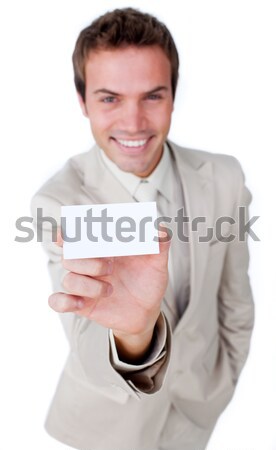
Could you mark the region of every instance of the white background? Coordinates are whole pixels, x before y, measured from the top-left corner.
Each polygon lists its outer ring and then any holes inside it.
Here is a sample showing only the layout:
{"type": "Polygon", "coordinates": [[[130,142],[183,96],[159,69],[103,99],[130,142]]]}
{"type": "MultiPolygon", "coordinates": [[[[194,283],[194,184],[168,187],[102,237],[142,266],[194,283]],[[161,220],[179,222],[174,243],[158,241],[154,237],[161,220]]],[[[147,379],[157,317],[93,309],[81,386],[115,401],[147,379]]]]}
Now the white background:
{"type": "Polygon", "coordinates": [[[234,399],[219,421],[207,450],[276,450],[275,418],[276,414],[276,315],[274,282],[275,276],[275,145],[276,75],[275,60],[276,26],[275,1],[217,0],[168,0],[136,1],[101,1],[98,6],[91,0],[9,1],[1,2],[0,20],[1,70],[0,97],[1,119],[1,229],[2,243],[0,339],[1,351],[0,393],[1,423],[0,450],[60,450],[68,448],[50,438],[43,429],[44,419],[68,350],[58,316],[46,305],[51,289],[46,267],[46,258],[37,242],[22,244],[14,241],[16,234],[15,221],[18,216],[29,215],[30,198],[43,182],[60,167],[71,155],[87,150],[92,142],[88,125],[79,110],[74,90],[71,62],[72,50],[79,31],[99,14],[115,7],[135,6],[155,14],[168,25],[174,35],[181,57],[180,81],[170,137],[181,145],[235,155],[243,165],[248,185],[254,197],[250,213],[261,217],[254,227],[262,242],[250,242],[251,258],[250,272],[256,305],[256,323],[250,356],[239,383],[234,399]]]}

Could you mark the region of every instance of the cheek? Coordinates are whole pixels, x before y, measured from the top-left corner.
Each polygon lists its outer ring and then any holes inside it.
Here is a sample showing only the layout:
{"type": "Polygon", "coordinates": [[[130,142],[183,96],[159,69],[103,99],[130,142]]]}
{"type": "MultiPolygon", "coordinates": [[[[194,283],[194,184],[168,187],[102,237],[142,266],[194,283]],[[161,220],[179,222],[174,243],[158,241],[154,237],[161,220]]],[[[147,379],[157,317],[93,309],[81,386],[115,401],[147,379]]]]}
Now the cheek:
{"type": "Polygon", "coordinates": [[[163,132],[167,132],[170,127],[171,119],[171,115],[168,111],[164,111],[164,112],[160,118],[159,122],[158,123],[159,129],[163,131],[163,132]]]}
{"type": "Polygon", "coordinates": [[[99,114],[95,115],[91,118],[90,119],[91,131],[92,129],[93,134],[103,134],[104,132],[109,130],[111,125],[110,120],[106,115],[102,114],[99,114]]]}
{"type": "Polygon", "coordinates": [[[151,122],[155,124],[155,128],[163,131],[167,131],[170,126],[171,120],[172,109],[171,105],[163,105],[165,106],[159,109],[159,110],[154,112],[151,116],[151,122]]]}
{"type": "Polygon", "coordinates": [[[106,111],[103,107],[103,106],[96,102],[90,102],[87,106],[89,120],[91,129],[93,134],[96,134],[103,133],[111,127],[112,123],[112,118],[110,112],[106,111]]]}

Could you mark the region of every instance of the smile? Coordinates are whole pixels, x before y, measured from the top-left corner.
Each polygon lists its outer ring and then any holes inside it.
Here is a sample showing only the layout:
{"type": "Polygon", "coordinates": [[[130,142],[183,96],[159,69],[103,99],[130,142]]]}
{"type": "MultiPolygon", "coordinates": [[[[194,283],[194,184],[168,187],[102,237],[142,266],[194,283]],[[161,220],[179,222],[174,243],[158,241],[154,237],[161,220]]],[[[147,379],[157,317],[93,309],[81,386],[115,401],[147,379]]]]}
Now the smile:
{"type": "Polygon", "coordinates": [[[136,148],[141,147],[145,145],[147,141],[147,139],[141,140],[123,140],[117,139],[118,142],[122,145],[126,147],[132,147],[136,148]]]}

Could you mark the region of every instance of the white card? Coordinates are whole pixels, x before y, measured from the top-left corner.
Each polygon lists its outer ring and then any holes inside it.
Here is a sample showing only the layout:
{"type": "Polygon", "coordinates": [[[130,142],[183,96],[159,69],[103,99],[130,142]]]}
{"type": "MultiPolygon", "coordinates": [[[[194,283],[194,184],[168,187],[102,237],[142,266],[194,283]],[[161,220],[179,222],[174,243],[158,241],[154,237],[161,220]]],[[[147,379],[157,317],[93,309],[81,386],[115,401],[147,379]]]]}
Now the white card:
{"type": "Polygon", "coordinates": [[[150,254],[158,254],[159,250],[156,202],[135,202],[131,203],[107,204],[61,206],[61,224],[64,243],[63,250],[65,259],[120,256],[150,254]]]}

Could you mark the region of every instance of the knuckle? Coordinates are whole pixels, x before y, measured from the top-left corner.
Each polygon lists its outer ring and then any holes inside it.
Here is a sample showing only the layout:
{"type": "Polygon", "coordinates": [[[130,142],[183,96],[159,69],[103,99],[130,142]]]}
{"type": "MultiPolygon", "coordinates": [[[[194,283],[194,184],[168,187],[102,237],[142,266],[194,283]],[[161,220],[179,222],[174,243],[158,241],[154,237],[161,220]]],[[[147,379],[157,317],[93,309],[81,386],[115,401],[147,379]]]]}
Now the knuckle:
{"type": "Polygon", "coordinates": [[[48,303],[51,308],[55,311],[59,313],[63,313],[75,310],[75,306],[73,300],[72,302],[71,296],[63,293],[56,293],[51,295],[48,299],[48,303]]]}
{"type": "Polygon", "coordinates": [[[107,265],[106,261],[102,260],[100,261],[99,262],[99,267],[98,269],[100,274],[103,274],[101,273],[105,274],[107,270],[107,265]]]}
{"type": "Polygon", "coordinates": [[[99,260],[94,260],[93,263],[92,269],[94,277],[95,276],[100,276],[104,274],[105,274],[106,270],[106,265],[105,261],[101,259],[102,260],[97,259],[99,260]]]}
{"type": "Polygon", "coordinates": [[[63,281],[62,283],[64,288],[67,290],[72,290],[74,286],[74,281],[75,277],[73,273],[69,272],[64,276],[63,281]]]}
{"type": "Polygon", "coordinates": [[[67,312],[66,304],[64,300],[61,300],[59,303],[57,310],[57,311],[61,313],[66,312],[67,312]]]}
{"type": "Polygon", "coordinates": [[[103,296],[103,292],[102,285],[103,283],[97,280],[93,280],[93,284],[90,287],[90,296],[94,298],[98,298],[102,296],[103,296]]]}
{"type": "Polygon", "coordinates": [[[70,272],[64,276],[63,281],[63,286],[66,291],[76,295],[85,296],[89,297],[94,298],[102,297],[107,295],[109,284],[103,281],[98,280],[93,278],[89,276],[79,275],[74,273],[70,272]]]}
{"type": "Polygon", "coordinates": [[[107,283],[97,280],[92,280],[92,282],[86,285],[86,289],[88,293],[88,295],[92,298],[98,298],[102,297],[106,295],[106,287],[107,283]]]}
{"type": "Polygon", "coordinates": [[[102,282],[101,285],[101,295],[106,297],[107,296],[111,295],[111,294],[113,290],[113,288],[111,284],[104,282],[102,282]]]}
{"type": "Polygon", "coordinates": [[[98,288],[100,292],[99,291],[99,296],[105,296],[107,292],[107,284],[103,282],[99,283],[99,284],[98,288]]]}
{"type": "Polygon", "coordinates": [[[85,276],[81,276],[78,280],[78,288],[80,292],[84,295],[91,296],[91,286],[93,283],[91,278],[85,276]]]}

